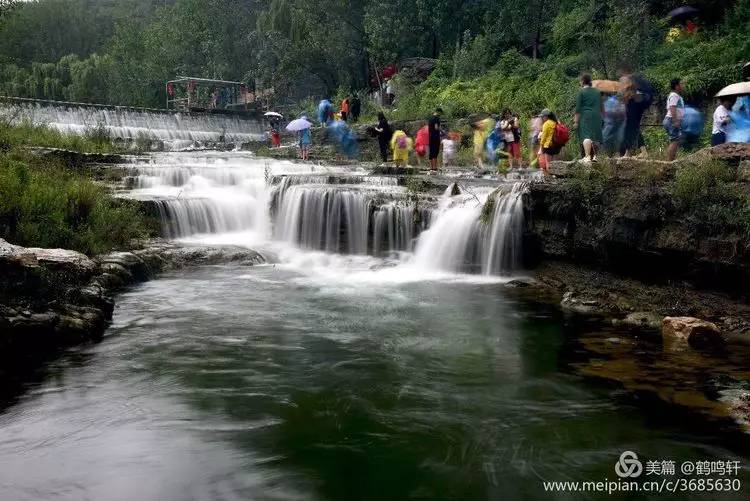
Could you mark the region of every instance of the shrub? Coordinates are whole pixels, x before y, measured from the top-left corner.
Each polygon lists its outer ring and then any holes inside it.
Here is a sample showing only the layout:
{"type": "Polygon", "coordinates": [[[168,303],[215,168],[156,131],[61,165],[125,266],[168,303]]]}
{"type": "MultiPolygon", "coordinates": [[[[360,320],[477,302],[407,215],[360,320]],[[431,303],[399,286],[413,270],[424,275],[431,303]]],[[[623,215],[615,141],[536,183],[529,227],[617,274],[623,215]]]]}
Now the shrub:
{"type": "Polygon", "coordinates": [[[132,203],[116,201],[109,196],[105,187],[85,178],[82,174],[70,172],[55,164],[31,164],[27,161],[11,159],[6,156],[0,158],[0,237],[17,244],[27,246],[71,248],[88,254],[100,253],[116,248],[128,248],[134,238],[142,238],[148,235],[146,219],[132,203]]]}

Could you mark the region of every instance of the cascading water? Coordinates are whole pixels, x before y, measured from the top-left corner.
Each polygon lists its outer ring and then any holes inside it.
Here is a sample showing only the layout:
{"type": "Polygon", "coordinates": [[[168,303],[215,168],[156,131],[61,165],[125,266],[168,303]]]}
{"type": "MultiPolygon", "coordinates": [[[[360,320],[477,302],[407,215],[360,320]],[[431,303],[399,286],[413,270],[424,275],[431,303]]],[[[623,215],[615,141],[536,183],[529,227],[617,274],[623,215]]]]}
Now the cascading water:
{"type": "Polygon", "coordinates": [[[414,264],[425,269],[461,272],[479,272],[486,275],[507,274],[521,267],[522,241],[524,220],[523,203],[524,183],[516,183],[505,193],[492,192],[486,195],[483,201],[473,194],[469,197],[465,196],[448,197],[449,187],[434,217],[434,223],[420,235],[415,251],[414,264]],[[488,211],[483,218],[483,210],[488,211]]]}
{"type": "Polygon", "coordinates": [[[365,193],[326,185],[315,186],[307,185],[288,185],[285,178],[279,187],[273,203],[276,209],[276,215],[274,223],[274,236],[281,240],[296,244],[303,248],[333,252],[343,252],[351,254],[366,254],[368,250],[368,234],[371,204],[365,193]]]}
{"type": "Polygon", "coordinates": [[[373,215],[373,254],[378,255],[390,255],[402,251],[411,252],[414,247],[415,236],[422,230],[427,227],[428,219],[425,214],[417,209],[411,204],[405,205],[393,202],[379,207],[373,215]]]}
{"type": "Polygon", "coordinates": [[[263,128],[260,121],[242,117],[238,115],[170,112],[155,110],[143,110],[121,107],[108,107],[91,105],[55,104],[40,102],[9,101],[0,103],[0,110],[14,121],[19,122],[28,121],[35,124],[47,125],[65,133],[84,134],[92,127],[104,126],[114,138],[132,140],[142,137],[173,143],[183,146],[199,143],[211,143],[218,142],[239,143],[264,139],[263,128]]]}
{"type": "Polygon", "coordinates": [[[430,210],[428,201],[421,201],[417,207],[394,177],[375,176],[341,167],[324,167],[256,159],[245,153],[163,153],[137,159],[129,166],[132,172],[125,184],[132,189],[125,196],[152,201],[163,221],[165,235],[170,238],[194,237],[209,242],[235,242],[252,246],[267,242],[292,248],[343,254],[398,258],[403,265],[417,270],[481,273],[488,275],[505,275],[519,268],[522,260],[523,206],[524,184],[476,187],[476,193],[460,193],[453,184],[430,210]]]}

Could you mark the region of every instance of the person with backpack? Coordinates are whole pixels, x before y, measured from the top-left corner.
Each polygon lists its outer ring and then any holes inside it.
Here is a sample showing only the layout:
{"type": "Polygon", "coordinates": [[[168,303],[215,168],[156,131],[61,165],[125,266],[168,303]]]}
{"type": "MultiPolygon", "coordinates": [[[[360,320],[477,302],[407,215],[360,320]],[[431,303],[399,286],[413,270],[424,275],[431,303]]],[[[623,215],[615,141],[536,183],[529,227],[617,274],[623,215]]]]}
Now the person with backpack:
{"type": "Polygon", "coordinates": [[[551,161],[554,156],[558,154],[569,139],[569,130],[565,125],[558,121],[556,115],[548,109],[544,109],[540,115],[544,120],[540,137],[539,165],[547,175],[551,161]]]}
{"type": "Polygon", "coordinates": [[[592,86],[592,79],[591,75],[585,73],[580,77],[581,89],[577,96],[574,124],[581,147],[584,163],[589,163],[597,161],[596,155],[598,147],[603,141],[602,127],[603,103],[600,91],[592,86]]]}
{"type": "Polygon", "coordinates": [[[645,143],[641,131],[641,124],[643,115],[653,103],[654,90],[652,84],[641,75],[637,74],[629,74],[625,73],[620,79],[621,87],[623,93],[622,97],[626,110],[625,126],[623,139],[623,143],[620,149],[621,156],[630,156],[636,154],[640,148],[642,154],[645,154],[645,143]]]}
{"type": "Polygon", "coordinates": [[[391,148],[393,152],[393,159],[396,166],[408,166],[409,153],[412,149],[412,139],[402,130],[398,130],[393,133],[391,141],[391,148]]]}

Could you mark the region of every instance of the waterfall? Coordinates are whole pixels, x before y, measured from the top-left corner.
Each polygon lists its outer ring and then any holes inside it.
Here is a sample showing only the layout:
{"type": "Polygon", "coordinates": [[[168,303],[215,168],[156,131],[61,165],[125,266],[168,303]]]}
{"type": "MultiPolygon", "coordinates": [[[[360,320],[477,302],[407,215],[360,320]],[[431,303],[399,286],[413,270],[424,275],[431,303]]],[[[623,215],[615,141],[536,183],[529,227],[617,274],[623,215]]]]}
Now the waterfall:
{"type": "Polygon", "coordinates": [[[524,223],[523,196],[526,184],[482,185],[460,189],[454,183],[436,200],[428,195],[416,204],[393,176],[374,176],[344,167],[324,167],[307,164],[261,160],[243,152],[183,152],[134,157],[130,164],[122,164],[129,172],[126,196],[152,202],[162,221],[164,235],[170,238],[194,237],[204,242],[237,242],[242,245],[254,245],[266,243],[315,251],[403,259],[405,266],[433,271],[506,275],[521,267],[524,223]]]}
{"type": "Polygon", "coordinates": [[[418,210],[413,204],[405,205],[393,202],[379,207],[373,214],[373,254],[389,256],[402,251],[409,252],[413,251],[415,238],[418,233],[427,227],[429,218],[425,211],[418,210]]]}
{"type": "Polygon", "coordinates": [[[274,236],[280,240],[295,244],[307,249],[354,254],[366,254],[368,250],[368,235],[370,216],[370,201],[365,193],[328,185],[315,186],[307,185],[295,185],[284,180],[277,189],[272,199],[272,204],[275,209],[274,236]]]}
{"type": "Polygon", "coordinates": [[[197,143],[225,142],[236,143],[264,140],[263,127],[260,121],[236,115],[223,114],[187,113],[119,107],[108,107],[92,105],[84,105],[25,101],[11,102],[0,103],[0,110],[16,122],[26,121],[39,125],[47,125],[64,133],[85,134],[90,128],[104,126],[115,139],[132,140],[142,137],[173,143],[179,146],[185,146],[197,143]]]}
{"type": "Polygon", "coordinates": [[[520,268],[522,260],[522,242],[524,218],[523,205],[523,195],[525,191],[525,184],[516,182],[508,192],[498,194],[493,192],[486,197],[483,205],[480,199],[472,200],[466,197],[459,197],[458,204],[453,206],[442,200],[432,225],[420,235],[415,251],[414,262],[416,266],[426,269],[459,272],[471,272],[489,275],[506,274],[520,268]],[[488,202],[491,210],[490,217],[482,219],[482,210],[488,202]]]}

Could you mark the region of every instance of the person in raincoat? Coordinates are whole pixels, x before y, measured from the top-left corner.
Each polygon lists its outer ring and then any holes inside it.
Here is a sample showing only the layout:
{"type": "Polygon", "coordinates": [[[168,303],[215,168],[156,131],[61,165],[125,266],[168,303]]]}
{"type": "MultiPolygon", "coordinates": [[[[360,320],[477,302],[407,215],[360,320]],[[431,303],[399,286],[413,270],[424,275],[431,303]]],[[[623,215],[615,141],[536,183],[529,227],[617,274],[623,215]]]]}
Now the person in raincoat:
{"type": "Polygon", "coordinates": [[[607,155],[614,156],[620,152],[624,139],[626,119],[627,113],[625,104],[621,100],[619,96],[612,94],[604,101],[603,128],[602,132],[603,138],[603,146],[604,150],[607,155]]]}
{"type": "Polygon", "coordinates": [[[475,121],[472,125],[474,131],[473,136],[473,149],[474,163],[476,167],[481,168],[483,167],[483,157],[485,150],[485,144],[488,137],[495,127],[495,119],[488,117],[484,119],[475,121]]]}
{"type": "Polygon", "coordinates": [[[395,166],[404,166],[408,165],[409,153],[412,149],[413,142],[403,130],[398,130],[393,133],[390,144],[393,152],[393,158],[395,166]]]}
{"type": "Polygon", "coordinates": [[[499,162],[499,153],[505,148],[505,140],[504,133],[501,126],[501,122],[496,122],[495,126],[488,136],[485,142],[486,156],[488,162],[494,165],[499,162]]]}
{"type": "Polygon", "coordinates": [[[574,124],[582,150],[584,163],[596,162],[597,146],[602,143],[602,105],[601,92],[597,89],[592,87],[592,79],[590,74],[583,74],[580,79],[581,87],[577,97],[574,124]]]}
{"type": "Polygon", "coordinates": [[[350,99],[348,96],[342,100],[340,108],[341,118],[345,123],[349,118],[350,104],[350,99]]]}
{"type": "Polygon", "coordinates": [[[424,125],[417,131],[414,144],[414,150],[416,155],[417,165],[421,167],[421,160],[427,157],[429,150],[429,130],[428,125],[424,125]]]}
{"type": "Polygon", "coordinates": [[[358,153],[358,148],[356,136],[346,124],[343,120],[335,120],[330,123],[327,129],[327,135],[333,138],[337,145],[337,149],[343,154],[350,158],[354,158],[358,153]]]}
{"type": "Polygon", "coordinates": [[[378,112],[378,125],[373,129],[379,144],[381,159],[383,162],[387,162],[388,158],[388,150],[393,134],[393,130],[386,118],[383,112],[378,112]]]}
{"type": "Polygon", "coordinates": [[[309,157],[309,152],[312,140],[311,130],[308,128],[298,131],[298,139],[299,155],[302,160],[306,161],[309,157]]]}
{"type": "Polygon", "coordinates": [[[554,142],[555,137],[555,129],[557,125],[557,117],[548,109],[543,109],[540,115],[543,120],[542,130],[540,134],[540,150],[538,155],[540,168],[544,171],[545,175],[548,174],[550,163],[555,155],[559,154],[561,147],[554,142]]]}
{"type": "Polygon", "coordinates": [[[317,109],[317,117],[319,122],[324,126],[333,119],[333,105],[328,99],[324,99],[319,102],[317,109]]]}

